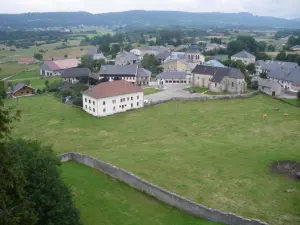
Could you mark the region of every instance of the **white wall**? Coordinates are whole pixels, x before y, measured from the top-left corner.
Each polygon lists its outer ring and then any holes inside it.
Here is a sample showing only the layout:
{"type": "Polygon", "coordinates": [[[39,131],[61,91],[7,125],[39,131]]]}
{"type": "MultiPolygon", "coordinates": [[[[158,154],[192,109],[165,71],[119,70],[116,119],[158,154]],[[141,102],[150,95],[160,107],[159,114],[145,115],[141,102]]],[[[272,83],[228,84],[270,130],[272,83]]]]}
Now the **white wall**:
{"type": "Polygon", "coordinates": [[[246,65],[250,64],[251,63],[255,63],[255,58],[243,58],[235,57],[231,57],[232,62],[233,61],[237,61],[240,60],[241,61],[246,65]]]}
{"type": "Polygon", "coordinates": [[[52,71],[44,70],[45,71],[45,74],[43,75],[42,71],[44,71],[42,70],[40,70],[40,74],[41,76],[60,76],[61,75],[61,71],[52,71]],[[48,72],[48,75],[47,74],[48,72]]]}
{"type": "Polygon", "coordinates": [[[74,84],[79,82],[80,81],[76,78],[65,78],[62,80],[73,83],[74,84]]]}
{"type": "Polygon", "coordinates": [[[83,108],[86,112],[90,114],[98,117],[102,117],[110,115],[117,113],[124,112],[131,109],[135,109],[144,107],[144,96],[143,92],[138,92],[140,93],[136,93],[130,94],[117,96],[104,98],[100,99],[95,99],[85,95],[83,95],[83,108]]]}

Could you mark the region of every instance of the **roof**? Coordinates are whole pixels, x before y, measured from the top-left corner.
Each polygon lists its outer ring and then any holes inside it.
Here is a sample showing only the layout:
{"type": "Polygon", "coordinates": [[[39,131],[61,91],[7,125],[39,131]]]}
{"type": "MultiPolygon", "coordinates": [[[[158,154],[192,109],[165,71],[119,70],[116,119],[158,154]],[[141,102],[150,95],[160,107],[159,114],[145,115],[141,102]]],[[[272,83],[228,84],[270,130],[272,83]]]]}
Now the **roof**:
{"type": "Polygon", "coordinates": [[[300,68],[299,66],[297,67],[290,72],[287,78],[287,80],[292,82],[298,84],[300,83],[300,68]]]}
{"type": "Polygon", "coordinates": [[[143,68],[138,68],[137,75],[135,76],[140,77],[151,77],[152,73],[152,72],[143,68]]]}
{"type": "Polygon", "coordinates": [[[149,46],[148,50],[149,49],[153,51],[155,51],[161,53],[166,51],[170,51],[169,50],[167,47],[163,46],[149,46]]]}
{"type": "Polygon", "coordinates": [[[270,60],[262,61],[264,60],[259,60],[254,64],[257,66],[262,66],[260,67],[264,70],[271,70],[279,68],[288,69],[293,69],[297,67],[299,65],[295,62],[290,62],[278,61],[270,60]]]}
{"type": "Polygon", "coordinates": [[[205,61],[204,65],[216,67],[225,67],[223,64],[216,60],[210,60],[206,62],[205,61]]]}
{"type": "Polygon", "coordinates": [[[214,60],[225,61],[229,59],[228,55],[216,55],[211,58],[214,60]]]}
{"type": "Polygon", "coordinates": [[[70,68],[65,70],[64,70],[61,75],[62,78],[77,77],[88,77],[90,73],[90,70],[87,68],[70,68]]]}
{"type": "Polygon", "coordinates": [[[93,55],[97,54],[102,53],[101,50],[100,52],[98,48],[91,48],[93,49],[89,49],[87,53],[87,55],[93,55]]]}
{"type": "Polygon", "coordinates": [[[125,51],[123,51],[117,54],[119,55],[116,55],[120,57],[124,57],[128,60],[133,61],[138,61],[139,59],[136,55],[130,52],[128,52],[124,50],[125,51]]]}
{"type": "Polygon", "coordinates": [[[172,52],[171,55],[171,59],[178,60],[176,59],[181,60],[182,60],[186,58],[185,52],[172,52]]]}
{"type": "Polygon", "coordinates": [[[102,65],[99,73],[101,74],[99,75],[136,75],[137,73],[138,65],[132,64],[134,65],[102,65]]]}
{"type": "Polygon", "coordinates": [[[240,58],[255,58],[255,56],[251,54],[244,50],[240,52],[235,54],[236,55],[231,56],[233,57],[240,58]]]}
{"type": "Polygon", "coordinates": [[[239,69],[227,67],[215,67],[203,65],[197,65],[193,71],[191,72],[193,73],[213,76],[211,80],[213,82],[220,83],[223,79],[225,76],[236,79],[244,79],[244,75],[239,69]]]}
{"type": "Polygon", "coordinates": [[[171,52],[167,51],[159,53],[156,57],[158,60],[164,60],[168,58],[171,54],[171,52]]]}
{"type": "Polygon", "coordinates": [[[188,47],[186,52],[189,53],[200,53],[200,51],[201,53],[200,48],[196,42],[195,39],[193,39],[191,45],[188,47]]]}
{"type": "Polygon", "coordinates": [[[34,58],[32,57],[30,58],[20,58],[18,62],[27,63],[32,63],[38,61],[34,58]]]}
{"type": "Polygon", "coordinates": [[[78,59],[74,58],[70,59],[57,60],[51,61],[45,61],[44,63],[49,69],[53,71],[58,70],[62,70],[70,68],[74,68],[78,66],[79,62],[80,63],[78,59]]]}
{"type": "Polygon", "coordinates": [[[23,83],[17,83],[16,85],[12,87],[12,92],[11,93],[13,94],[17,92],[19,90],[24,87],[28,87],[34,90],[35,90],[35,89],[23,83]]]}
{"type": "Polygon", "coordinates": [[[91,89],[89,89],[83,92],[83,95],[86,95],[96,99],[104,98],[109,97],[122,95],[135,93],[139,92],[143,92],[143,89],[138,87],[133,84],[123,80],[120,80],[116,81],[104,82],[97,85],[91,89]]]}
{"type": "Polygon", "coordinates": [[[186,78],[186,74],[185,72],[169,71],[168,72],[164,72],[158,75],[157,78],[164,79],[184,79],[186,78]]]}

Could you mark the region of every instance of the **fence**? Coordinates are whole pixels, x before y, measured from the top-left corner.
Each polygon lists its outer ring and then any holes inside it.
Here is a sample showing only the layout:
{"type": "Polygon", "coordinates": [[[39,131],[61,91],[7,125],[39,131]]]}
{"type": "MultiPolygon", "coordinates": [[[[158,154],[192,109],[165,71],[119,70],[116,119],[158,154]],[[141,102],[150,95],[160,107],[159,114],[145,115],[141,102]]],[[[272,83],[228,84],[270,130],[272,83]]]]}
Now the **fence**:
{"type": "Polygon", "coordinates": [[[134,188],[138,190],[146,193],[167,204],[191,215],[198,217],[207,219],[212,221],[219,222],[230,225],[268,225],[268,224],[259,220],[255,219],[247,219],[232,213],[228,213],[224,212],[204,206],[195,202],[189,200],[174,193],[168,191],[155,185],[148,182],[127,171],[117,167],[113,165],[92,157],[85,155],[77,153],[68,153],[59,155],[61,162],[72,160],[98,170],[110,176],[126,183],[134,188]]]}

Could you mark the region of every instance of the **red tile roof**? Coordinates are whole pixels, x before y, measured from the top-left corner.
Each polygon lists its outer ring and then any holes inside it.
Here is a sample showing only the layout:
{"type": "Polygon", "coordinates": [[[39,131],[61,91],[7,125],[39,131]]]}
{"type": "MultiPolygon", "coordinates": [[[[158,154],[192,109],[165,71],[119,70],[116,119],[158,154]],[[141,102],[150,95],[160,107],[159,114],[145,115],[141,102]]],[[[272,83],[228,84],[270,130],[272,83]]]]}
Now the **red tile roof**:
{"type": "Polygon", "coordinates": [[[80,63],[78,59],[74,58],[75,59],[67,59],[51,61],[45,61],[44,64],[46,64],[52,71],[68,69],[69,68],[73,68],[77,67],[79,63],[80,63]]]}
{"type": "Polygon", "coordinates": [[[133,84],[123,80],[117,80],[119,81],[104,82],[97,85],[94,88],[86,90],[83,94],[91,97],[97,99],[109,97],[122,95],[135,93],[139,92],[143,92],[143,89],[138,87],[133,84]]]}
{"type": "Polygon", "coordinates": [[[33,63],[37,61],[35,58],[20,58],[19,61],[21,63],[33,63]]]}

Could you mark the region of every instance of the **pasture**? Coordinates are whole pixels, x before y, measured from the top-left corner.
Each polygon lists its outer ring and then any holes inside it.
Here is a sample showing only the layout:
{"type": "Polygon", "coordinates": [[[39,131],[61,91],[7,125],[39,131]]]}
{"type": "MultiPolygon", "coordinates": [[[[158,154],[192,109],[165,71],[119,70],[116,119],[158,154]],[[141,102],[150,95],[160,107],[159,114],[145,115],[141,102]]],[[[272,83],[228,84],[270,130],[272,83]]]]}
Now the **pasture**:
{"type": "Polygon", "coordinates": [[[219,224],[190,216],[164,204],[140,192],[121,182],[111,178],[100,172],[74,162],[69,162],[62,165],[63,177],[67,185],[71,188],[76,207],[80,210],[81,218],[84,225],[98,225],[101,220],[101,224],[118,225],[151,225],[155,224],[172,225],[215,225],[219,224]]]}
{"type": "Polygon", "coordinates": [[[19,73],[23,71],[35,68],[39,69],[39,65],[38,64],[30,65],[21,64],[13,63],[15,64],[9,63],[3,63],[5,64],[0,64],[0,69],[1,67],[0,74],[0,80],[4,78],[8,77],[14,74],[19,73]]]}
{"type": "MultiPolygon", "coordinates": [[[[155,184],[207,206],[234,213],[250,218],[258,218],[273,225],[300,224],[300,183],[282,176],[273,173],[269,167],[271,163],[281,160],[287,160],[300,161],[300,131],[300,109],[263,95],[259,95],[248,99],[235,99],[189,102],[176,101],[132,111],[103,118],[95,118],[77,108],[62,104],[53,98],[45,96],[39,96],[19,99],[17,107],[21,109],[22,115],[20,122],[15,122],[13,136],[39,140],[46,144],[52,144],[54,149],[57,153],[68,152],[79,152],[93,156],[132,172],[141,177],[155,184]],[[288,193],[286,189],[296,189],[296,192],[288,193]],[[273,108],[280,108],[280,112],[274,112],[273,108]],[[268,118],[264,121],[263,114],[268,114],[268,118]],[[289,117],[284,117],[283,113],[288,113],[289,117]]],[[[8,99],[5,104],[17,104],[16,99],[8,99]]],[[[84,205],[93,200],[86,200],[84,205]]]]}

